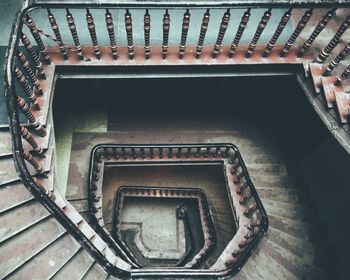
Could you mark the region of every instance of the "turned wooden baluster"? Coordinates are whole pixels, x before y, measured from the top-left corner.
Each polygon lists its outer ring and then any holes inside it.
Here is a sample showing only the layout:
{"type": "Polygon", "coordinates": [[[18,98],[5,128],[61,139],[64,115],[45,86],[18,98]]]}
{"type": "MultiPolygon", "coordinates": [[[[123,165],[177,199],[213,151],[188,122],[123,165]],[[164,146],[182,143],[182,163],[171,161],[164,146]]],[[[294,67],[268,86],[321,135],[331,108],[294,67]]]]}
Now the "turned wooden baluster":
{"type": "Polygon", "coordinates": [[[118,55],[118,46],[117,46],[115,34],[114,29],[113,19],[111,14],[108,9],[106,9],[105,18],[106,25],[110,41],[112,55],[113,57],[113,59],[117,59],[118,55]]]}
{"type": "Polygon", "coordinates": [[[150,15],[148,9],[146,9],[146,12],[144,16],[144,37],[145,43],[144,50],[146,59],[149,59],[150,57],[150,48],[151,50],[150,41],[150,26],[151,20],[150,15]]]}
{"type": "Polygon", "coordinates": [[[168,47],[168,42],[170,26],[170,16],[168,12],[168,9],[166,9],[166,11],[163,17],[163,36],[162,49],[162,53],[163,59],[165,59],[167,55],[168,47]]]}
{"type": "Polygon", "coordinates": [[[261,20],[258,25],[258,27],[252,40],[246,52],[246,56],[247,58],[251,57],[252,54],[260,37],[266,26],[271,16],[271,8],[269,8],[264,14],[261,19],[261,20]]]}
{"type": "Polygon", "coordinates": [[[290,38],[289,38],[280,54],[281,57],[285,57],[289,51],[290,49],[294,44],[299,35],[305,27],[308,22],[310,19],[313,13],[313,9],[306,10],[304,14],[298,23],[290,38]]]}
{"type": "Polygon", "coordinates": [[[48,53],[47,49],[44,44],[42,40],[38,30],[33,20],[30,16],[26,15],[26,22],[38,46],[42,57],[45,62],[45,63],[50,64],[51,62],[50,57],[48,53]]]}
{"type": "Polygon", "coordinates": [[[321,32],[328,24],[332,18],[335,14],[336,9],[335,8],[327,12],[323,17],[308,39],[305,41],[303,45],[299,50],[297,54],[298,57],[302,57],[312,44],[313,42],[318,36],[321,32]]]}
{"type": "Polygon", "coordinates": [[[207,10],[203,17],[201,26],[200,33],[196,49],[196,55],[195,55],[197,59],[199,58],[202,52],[203,46],[203,45],[208,27],[209,22],[210,18],[210,13],[208,8],[207,10]]]}
{"type": "Polygon", "coordinates": [[[42,154],[43,152],[43,151],[42,147],[38,145],[38,144],[33,137],[26,127],[25,128],[22,124],[20,132],[22,136],[32,147],[34,151],[38,154],[42,154]]]}
{"type": "Polygon", "coordinates": [[[345,69],[340,76],[338,76],[336,81],[335,81],[334,85],[341,85],[341,82],[349,78],[350,74],[350,63],[345,69]]]}
{"type": "Polygon", "coordinates": [[[237,48],[242,36],[247,25],[251,14],[250,13],[251,9],[250,8],[246,10],[242,17],[237,31],[234,39],[231,45],[230,50],[228,54],[229,57],[232,57],[236,51],[237,48]]]}
{"type": "Polygon", "coordinates": [[[133,35],[132,18],[128,8],[127,10],[126,8],[125,19],[125,25],[127,37],[128,50],[128,54],[130,59],[133,59],[135,54],[133,40],[133,35]]]}
{"type": "Polygon", "coordinates": [[[26,161],[28,161],[34,168],[37,172],[38,173],[42,173],[43,171],[42,167],[41,166],[33,157],[29,152],[25,151],[23,151],[22,154],[26,161]]]}
{"type": "Polygon", "coordinates": [[[348,42],[345,46],[340,52],[337,56],[337,57],[332,60],[328,65],[326,70],[324,74],[330,74],[334,69],[335,68],[339,65],[340,61],[342,61],[350,52],[350,42],[348,42]]]}
{"type": "Polygon", "coordinates": [[[41,78],[45,78],[45,72],[43,68],[42,62],[41,62],[32,45],[30,41],[26,35],[22,33],[21,38],[21,40],[26,49],[34,63],[36,68],[38,71],[39,75],[41,78]]]}
{"type": "Polygon", "coordinates": [[[52,29],[55,35],[57,42],[59,46],[60,51],[62,55],[65,60],[68,59],[68,55],[64,44],[60,33],[59,27],[54,16],[48,8],[47,10],[48,14],[48,18],[52,29]]]}
{"type": "Polygon", "coordinates": [[[34,106],[34,108],[40,110],[40,108],[38,104],[38,101],[35,95],[28,82],[21,71],[18,67],[17,68],[16,66],[14,71],[17,79],[25,93],[29,98],[31,102],[34,106]]]}
{"type": "Polygon", "coordinates": [[[263,57],[267,57],[268,56],[275,45],[277,41],[288,22],[291,16],[292,9],[290,8],[289,10],[285,12],[281,19],[277,28],[275,32],[267,45],[263,54],[263,57]]]}
{"type": "Polygon", "coordinates": [[[38,135],[43,137],[47,135],[45,128],[41,125],[39,121],[32,113],[28,105],[25,101],[24,99],[19,96],[17,96],[17,102],[18,106],[21,111],[26,117],[35,131],[38,135]]]}
{"type": "Polygon", "coordinates": [[[69,10],[70,9],[66,9],[66,18],[72,37],[74,42],[77,55],[78,55],[79,59],[84,59],[84,55],[80,43],[76,27],[73,16],[72,15],[69,10]]]}
{"type": "Polygon", "coordinates": [[[86,9],[86,17],[87,25],[91,39],[96,58],[99,59],[100,59],[101,54],[100,52],[100,48],[98,42],[96,31],[94,20],[92,14],[91,14],[89,9],[86,9]]]}
{"type": "Polygon", "coordinates": [[[341,37],[343,34],[348,28],[350,24],[350,16],[348,16],[343,22],[332,39],[329,43],[321,52],[316,59],[317,62],[322,64],[331,53],[334,48],[339,44],[341,37]]]}
{"type": "Polygon", "coordinates": [[[189,27],[190,21],[190,16],[189,9],[187,9],[183,17],[182,30],[181,37],[179,49],[179,58],[182,59],[184,55],[185,52],[187,39],[189,27]]]}
{"type": "Polygon", "coordinates": [[[43,91],[35,73],[31,69],[29,61],[26,59],[25,55],[21,52],[18,53],[18,58],[26,72],[32,81],[33,84],[36,90],[36,91],[39,95],[43,95],[43,91]]]}
{"type": "Polygon", "coordinates": [[[221,45],[225,34],[227,29],[230,18],[230,9],[227,9],[222,18],[216,42],[213,49],[212,53],[212,57],[214,58],[217,56],[221,49],[221,45]]]}

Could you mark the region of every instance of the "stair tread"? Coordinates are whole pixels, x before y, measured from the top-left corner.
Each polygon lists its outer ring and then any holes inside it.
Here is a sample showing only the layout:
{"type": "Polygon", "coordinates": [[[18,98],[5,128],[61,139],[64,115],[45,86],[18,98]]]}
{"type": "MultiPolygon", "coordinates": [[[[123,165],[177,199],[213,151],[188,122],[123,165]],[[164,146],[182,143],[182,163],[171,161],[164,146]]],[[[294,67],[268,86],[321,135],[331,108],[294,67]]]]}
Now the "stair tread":
{"type": "Polygon", "coordinates": [[[0,226],[1,230],[0,237],[0,242],[1,242],[24,230],[29,227],[33,226],[40,221],[50,216],[50,214],[39,202],[35,201],[30,201],[24,204],[17,208],[11,210],[0,215],[0,226]]]}
{"type": "Polygon", "coordinates": [[[48,279],[65,263],[67,259],[71,257],[80,246],[68,233],[67,233],[59,238],[47,248],[41,252],[34,258],[20,268],[15,273],[13,277],[15,279],[48,279]]]}
{"type": "Polygon", "coordinates": [[[15,168],[14,162],[12,157],[7,157],[5,158],[1,158],[0,161],[0,185],[1,185],[13,182],[14,181],[18,181],[19,179],[17,172],[15,168]]]}
{"type": "Polygon", "coordinates": [[[44,221],[29,229],[22,232],[14,239],[9,240],[0,246],[1,253],[0,256],[0,278],[4,277],[22,265],[48,246],[53,242],[61,235],[65,232],[64,228],[53,218],[49,218],[51,219],[44,221]]]}
{"type": "Polygon", "coordinates": [[[0,131],[0,137],[1,141],[0,142],[0,157],[5,156],[7,156],[12,154],[12,150],[11,135],[8,129],[3,129],[1,130],[0,131]]]}
{"type": "Polygon", "coordinates": [[[17,206],[25,202],[34,198],[33,196],[25,187],[19,180],[18,182],[17,182],[0,187],[0,197],[4,199],[0,199],[0,213],[7,210],[17,206]]]}
{"type": "Polygon", "coordinates": [[[82,279],[87,280],[98,280],[105,279],[106,276],[107,278],[107,273],[96,261],[91,267],[87,273],[86,273],[82,279]]]}
{"type": "Polygon", "coordinates": [[[82,278],[85,271],[91,264],[93,262],[93,258],[82,248],[78,251],[77,251],[75,255],[65,263],[63,267],[56,273],[52,279],[73,279],[71,280],[77,279],[77,280],[82,278]]]}

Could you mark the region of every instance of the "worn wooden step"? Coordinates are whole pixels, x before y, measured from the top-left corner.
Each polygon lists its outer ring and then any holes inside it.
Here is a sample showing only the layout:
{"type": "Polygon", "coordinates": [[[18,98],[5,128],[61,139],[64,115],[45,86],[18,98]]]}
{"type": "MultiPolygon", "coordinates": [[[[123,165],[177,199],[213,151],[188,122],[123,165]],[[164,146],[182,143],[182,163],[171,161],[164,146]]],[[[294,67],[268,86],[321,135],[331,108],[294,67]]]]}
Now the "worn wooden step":
{"type": "Polygon", "coordinates": [[[33,258],[24,265],[18,269],[11,275],[11,279],[48,279],[65,264],[76,251],[78,249],[81,247],[68,233],[66,233],[60,237],[56,240],[48,247],[41,252],[34,258],[33,258]]]}
{"type": "Polygon", "coordinates": [[[22,183],[21,181],[16,181],[18,182],[11,183],[0,187],[0,197],[3,198],[7,198],[5,199],[0,199],[0,214],[6,211],[8,211],[12,209],[21,205],[22,204],[34,199],[33,195],[28,191],[22,183]]]}
{"type": "Polygon", "coordinates": [[[0,256],[0,278],[3,278],[17,269],[35,257],[41,252],[52,244],[59,237],[64,234],[65,230],[53,217],[48,220],[45,220],[41,222],[34,227],[31,227],[17,235],[16,238],[9,240],[1,245],[0,248],[1,253],[0,256]]]}
{"type": "Polygon", "coordinates": [[[86,270],[93,262],[93,258],[82,248],[80,248],[74,255],[71,259],[67,260],[64,266],[51,278],[49,279],[71,279],[73,280],[77,279],[77,280],[82,278],[86,270]]]}
{"type": "Polygon", "coordinates": [[[32,200],[10,211],[0,214],[0,226],[1,230],[0,237],[0,244],[8,239],[17,235],[28,228],[35,228],[37,223],[46,219],[51,215],[40,203],[35,200],[32,200]]]}
{"type": "Polygon", "coordinates": [[[87,272],[82,278],[84,280],[98,280],[105,279],[107,276],[108,275],[106,271],[96,262],[94,262],[94,263],[87,272]]]}

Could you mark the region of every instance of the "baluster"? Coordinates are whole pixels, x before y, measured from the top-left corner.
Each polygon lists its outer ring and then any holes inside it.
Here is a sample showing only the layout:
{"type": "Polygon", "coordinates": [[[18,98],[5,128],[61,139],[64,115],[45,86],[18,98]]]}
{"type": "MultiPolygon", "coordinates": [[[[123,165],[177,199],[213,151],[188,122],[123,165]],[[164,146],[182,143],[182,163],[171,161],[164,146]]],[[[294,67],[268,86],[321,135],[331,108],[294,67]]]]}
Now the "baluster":
{"type": "Polygon", "coordinates": [[[19,107],[19,108],[26,117],[30,123],[31,125],[38,135],[43,137],[47,135],[45,128],[40,123],[37,118],[33,115],[28,105],[25,101],[24,99],[19,96],[17,96],[17,103],[19,107]]]}
{"type": "Polygon", "coordinates": [[[335,81],[334,85],[340,85],[342,81],[346,80],[350,75],[350,63],[345,69],[340,76],[338,76],[336,81],[335,81]]]}
{"type": "Polygon", "coordinates": [[[251,57],[252,54],[260,37],[266,26],[271,16],[271,8],[269,8],[264,14],[262,17],[257,29],[251,42],[246,52],[246,56],[247,58],[251,57]]]}
{"type": "Polygon", "coordinates": [[[108,9],[106,9],[105,18],[106,25],[110,41],[112,55],[113,57],[113,59],[117,59],[118,55],[118,46],[117,46],[115,34],[114,29],[113,19],[112,15],[108,9]]]}
{"type": "Polygon", "coordinates": [[[91,39],[96,58],[99,59],[100,59],[101,54],[100,52],[100,48],[98,44],[98,42],[95,25],[93,17],[89,9],[86,9],[86,17],[87,25],[91,39]]]}
{"type": "Polygon", "coordinates": [[[159,148],[159,157],[162,158],[163,158],[163,148],[159,148]]]}
{"type": "Polygon", "coordinates": [[[237,31],[234,39],[231,45],[230,50],[228,54],[229,57],[232,57],[236,51],[237,48],[243,34],[247,25],[251,14],[250,13],[251,9],[250,8],[246,10],[242,17],[237,31]]]}
{"type": "Polygon", "coordinates": [[[313,9],[312,8],[308,10],[307,10],[302,17],[298,23],[290,38],[289,38],[280,54],[281,57],[285,57],[289,51],[290,49],[294,44],[299,35],[305,27],[308,22],[310,19],[313,13],[313,9]]]}
{"type": "Polygon", "coordinates": [[[130,59],[133,59],[135,54],[133,42],[133,36],[132,19],[131,15],[128,8],[127,10],[126,8],[125,19],[125,25],[127,37],[128,50],[128,54],[130,59]]]}
{"type": "Polygon", "coordinates": [[[195,155],[195,157],[199,157],[201,152],[201,147],[197,147],[195,155]]]}
{"type": "Polygon", "coordinates": [[[281,34],[288,22],[291,16],[292,9],[290,8],[289,10],[285,12],[281,19],[277,28],[275,32],[267,45],[265,50],[263,54],[263,57],[267,57],[268,56],[275,45],[276,41],[277,41],[281,34]]]}
{"type": "Polygon", "coordinates": [[[48,18],[52,29],[55,35],[57,42],[59,46],[60,51],[62,55],[65,60],[68,59],[68,55],[61,36],[59,29],[59,27],[54,16],[48,8],[47,10],[48,14],[48,18]]]}
{"type": "Polygon", "coordinates": [[[208,157],[210,153],[211,149],[211,147],[207,147],[204,155],[206,157],[208,157]]]}
{"type": "Polygon", "coordinates": [[[193,148],[189,147],[188,146],[186,156],[187,158],[191,156],[191,153],[192,149],[193,148]]]}
{"type": "Polygon", "coordinates": [[[162,49],[162,53],[163,59],[165,59],[167,55],[168,47],[168,41],[170,26],[170,16],[168,12],[168,9],[166,9],[166,11],[163,17],[163,36],[162,49]]]}
{"type": "Polygon", "coordinates": [[[171,158],[173,157],[173,149],[174,148],[170,147],[168,149],[168,157],[171,158]]]}
{"type": "Polygon", "coordinates": [[[80,43],[76,27],[73,16],[72,15],[69,10],[70,9],[66,9],[66,19],[72,36],[75,46],[76,52],[79,58],[79,59],[83,60],[84,59],[84,55],[80,43]]]}
{"type": "Polygon", "coordinates": [[[154,148],[152,147],[149,148],[150,152],[150,156],[153,160],[154,156],[154,148]]]}
{"type": "Polygon", "coordinates": [[[323,16],[323,17],[316,27],[313,32],[310,36],[304,43],[303,45],[299,50],[297,54],[298,57],[302,57],[304,54],[312,44],[313,42],[321,32],[328,24],[334,15],[336,10],[336,8],[333,9],[327,12],[327,14],[323,16]]]}
{"type": "Polygon", "coordinates": [[[145,152],[145,150],[142,146],[140,149],[141,157],[144,159],[146,157],[145,152]]]}
{"type": "Polygon", "coordinates": [[[251,215],[254,211],[258,209],[258,206],[255,204],[252,205],[248,207],[244,210],[244,215],[248,216],[251,215]]]}
{"type": "Polygon", "coordinates": [[[198,59],[200,56],[202,52],[203,46],[204,41],[208,27],[210,16],[209,9],[207,9],[206,12],[203,17],[201,27],[200,33],[196,49],[196,58],[198,59]]]}
{"type": "Polygon", "coordinates": [[[319,63],[323,63],[330,54],[335,47],[339,44],[341,37],[343,34],[348,28],[350,24],[350,16],[348,16],[343,22],[332,39],[329,43],[321,52],[316,59],[317,62],[319,63]]]}
{"type": "Polygon", "coordinates": [[[219,31],[216,42],[213,49],[212,53],[212,57],[215,58],[218,54],[221,49],[221,45],[225,34],[227,29],[230,18],[230,9],[227,9],[222,18],[222,20],[220,26],[219,31]]]}
{"type": "Polygon", "coordinates": [[[220,153],[221,147],[219,146],[217,146],[214,153],[214,157],[217,157],[220,153]]]}
{"type": "Polygon", "coordinates": [[[247,228],[250,230],[254,230],[255,227],[259,227],[261,225],[261,221],[260,220],[256,220],[254,221],[253,221],[247,225],[247,228]]]}
{"type": "Polygon", "coordinates": [[[181,158],[182,154],[182,149],[183,148],[179,147],[177,153],[177,158],[181,158]]]}
{"type": "Polygon", "coordinates": [[[37,172],[38,173],[43,173],[43,170],[41,166],[33,157],[29,152],[25,151],[23,151],[22,154],[26,161],[28,161],[34,168],[37,172]]]}
{"type": "Polygon", "coordinates": [[[150,58],[150,48],[151,50],[150,41],[150,26],[151,20],[150,15],[148,9],[146,9],[146,12],[144,16],[144,36],[145,44],[144,48],[146,60],[150,58]]]}
{"type": "Polygon", "coordinates": [[[40,110],[40,108],[38,104],[38,101],[34,93],[25,77],[18,67],[15,67],[15,73],[16,77],[22,88],[26,94],[29,98],[31,102],[34,106],[34,108],[40,110]]]}
{"type": "Polygon", "coordinates": [[[126,159],[128,158],[128,152],[127,154],[126,149],[127,148],[123,147],[121,148],[123,157],[126,159]]]}
{"type": "Polygon", "coordinates": [[[26,49],[34,63],[37,70],[38,70],[40,77],[45,78],[45,72],[43,68],[42,62],[41,62],[32,45],[29,39],[26,35],[22,33],[21,38],[21,40],[26,49]]]}
{"type": "Polygon", "coordinates": [[[18,58],[26,72],[32,81],[33,84],[36,90],[36,91],[39,95],[43,95],[43,91],[39,82],[35,74],[32,70],[28,61],[25,56],[22,52],[19,52],[18,54],[18,58]]]}
{"type": "Polygon", "coordinates": [[[45,63],[50,64],[51,62],[50,57],[48,53],[47,49],[44,44],[42,40],[38,30],[33,20],[30,16],[26,15],[26,22],[30,30],[30,31],[34,38],[39,48],[41,55],[45,62],[45,63]]]}
{"type": "Polygon", "coordinates": [[[185,13],[184,13],[182,26],[182,30],[180,43],[179,52],[179,58],[182,59],[184,55],[186,47],[187,37],[189,28],[190,20],[190,16],[189,9],[187,9],[185,13]]]}
{"type": "Polygon", "coordinates": [[[135,159],[137,158],[136,150],[135,147],[132,147],[131,150],[132,157],[135,159]]]}
{"type": "Polygon", "coordinates": [[[327,67],[325,74],[330,74],[334,69],[334,68],[338,66],[340,62],[341,61],[349,54],[350,50],[350,42],[348,42],[345,46],[340,52],[337,56],[337,57],[332,60],[327,67]]]}
{"type": "Polygon", "coordinates": [[[43,153],[43,149],[38,144],[35,140],[32,135],[28,130],[27,128],[22,125],[21,124],[21,128],[20,132],[22,136],[32,147],[37,154],[41,154],[43,153]]]}

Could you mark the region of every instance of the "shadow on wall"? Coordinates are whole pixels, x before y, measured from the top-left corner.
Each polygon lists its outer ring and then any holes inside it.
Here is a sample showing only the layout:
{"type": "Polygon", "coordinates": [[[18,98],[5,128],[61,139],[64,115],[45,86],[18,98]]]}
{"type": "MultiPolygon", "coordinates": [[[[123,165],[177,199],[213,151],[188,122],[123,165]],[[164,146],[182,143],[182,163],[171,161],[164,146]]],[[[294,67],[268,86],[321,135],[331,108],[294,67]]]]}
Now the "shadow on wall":
{"type": "MultiPolygon", "coordinates": [[[[350,210],[350,157],[336,141],[330,137],[323,143],[317,147],[300,160],[299,165],[299,169],[303,177],[305,184],[309,187],[311,199],[318,206],[319,218],[327,228],[327,234],[330,241],[339,257],[339,265],[340,271],[339,275],[343,277],[348,274],[349,257],[348,253],[350,249],[350,244],[349,240],[350,232],[350,226],[348,222],[350,210]]],[[[329,256],[330,260],[335,256],[329,256]]]]}

